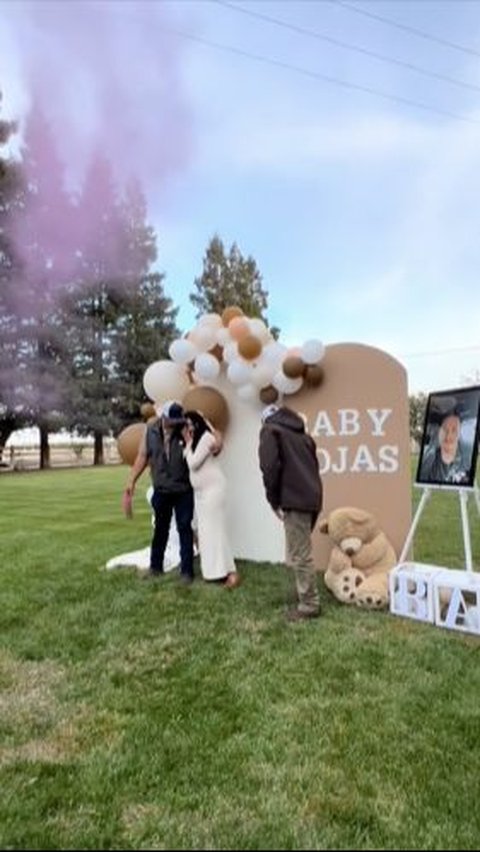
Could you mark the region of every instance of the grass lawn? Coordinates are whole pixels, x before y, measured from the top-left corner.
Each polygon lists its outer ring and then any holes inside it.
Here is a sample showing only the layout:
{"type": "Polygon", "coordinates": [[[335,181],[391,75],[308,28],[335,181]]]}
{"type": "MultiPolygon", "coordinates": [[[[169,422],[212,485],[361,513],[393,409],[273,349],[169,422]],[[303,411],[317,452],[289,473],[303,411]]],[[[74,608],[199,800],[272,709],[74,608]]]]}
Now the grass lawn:
{"type": "MultiPolygon", "coordinates": [[[[139,488],[134,522],[127,522],[120,513],[120,497],[126,473],[124,467],[0,475],[0,845],[1,849],[478,849],[480,838],[479,777],[480,753],[480,639],[393,616],[341,607],[322,589],[323,617],[316,622],[286,625],[283,614],[291,583],[282,566],[239,563],[245,584],[233,592],[199,583],[184,589],[172,574],[156,584],[143,583],[131,569],[100,570],[109,557],[148,545],[151,519],[139,488]]],[[[463,567],[463,545],[458,499],[454,494],[434,494],[422,517],[416,540],[416,558],[420,561],[463,567]]],[[[471,502],[472,547],[476,569],[480,569],[480,522],[471,502]]]]}

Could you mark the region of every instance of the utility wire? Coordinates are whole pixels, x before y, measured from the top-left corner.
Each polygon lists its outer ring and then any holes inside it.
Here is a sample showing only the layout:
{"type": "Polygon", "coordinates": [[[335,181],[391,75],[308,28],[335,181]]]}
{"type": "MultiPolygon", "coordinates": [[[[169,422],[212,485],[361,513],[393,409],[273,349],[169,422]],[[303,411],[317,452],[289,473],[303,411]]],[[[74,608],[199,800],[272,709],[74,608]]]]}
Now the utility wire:
{"type": "Polygon", "coordinates": [[[398,95],[391,94],[378,89],[317,72],[259,54],[254,53],[229,45],[224,44],[171,27],[162,27],[162,31],[184,38],[188,39],[224,52],[231,53],[249,59],[303,75],[336,86],[372,95],[392,102],[398,103],[461,121],[476,124],[480,124],[479,120],[470,117],[432,106],[398,95]]]}
{"type": "Polygon", "coordinates": [[[477,346],[470,346],[428,351],[413,352],[409,353],[404,353],[401,357],[407,358],[422,357],[452,354],[470,352],[480,351],[480,346],[476,345],[477,346]]]}
{"type": "Polygon", "coordinates": [[[464,81],[395,58],[386,56],[361,46],[342,41],[328,35],[281,20],[254,10],[245,8],[227,0],[213,0],[216,4],[231,10],[275,25],[328,43],[341,48],[362,54],[380,61],[400,67],[456,86],[480,92],[480,86],[464,81]]]}
{"type": "Polygon", "coordinates": [[[473,56],[480,57],[480,52],[472,48],[462,45],[460,45],[427,32],[370,11],[355,5],[345,0],[329,0],[336,5],[341,6],[353,12],[379,21],[388,25],[450,48],[473,56]]]}

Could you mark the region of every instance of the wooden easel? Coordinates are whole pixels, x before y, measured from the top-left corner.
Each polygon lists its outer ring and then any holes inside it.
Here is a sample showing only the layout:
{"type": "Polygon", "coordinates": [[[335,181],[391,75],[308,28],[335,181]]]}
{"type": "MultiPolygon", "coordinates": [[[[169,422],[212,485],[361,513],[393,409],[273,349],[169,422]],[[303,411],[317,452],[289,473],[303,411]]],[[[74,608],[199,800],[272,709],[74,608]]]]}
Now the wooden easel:
{"type": "Polygon", "coordinates": [[[432,491],[444,491],[448,490],[457,492],[459,498],[462,523],[465,557],[465,569],[470,572],[473,572],[473,568],[468,510],[468,501],[469,497],[473,492],[478,512],[480,518],[480,488],[478,482],[476,482],[472,488],[453,486],[421,486],[423,492],[412,523],[404,544],[399,560],[399,564],[403,564],[411,546],[422,513],[426,504],[430,498],[432,491]]]}

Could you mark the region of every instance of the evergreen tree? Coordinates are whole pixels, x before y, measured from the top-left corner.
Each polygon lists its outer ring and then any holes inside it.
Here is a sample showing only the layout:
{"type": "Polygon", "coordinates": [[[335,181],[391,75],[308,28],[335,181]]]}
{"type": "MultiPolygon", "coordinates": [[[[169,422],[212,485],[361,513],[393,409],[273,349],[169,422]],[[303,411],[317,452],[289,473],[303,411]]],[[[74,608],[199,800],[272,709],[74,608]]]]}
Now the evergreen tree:
{"type": "Polygon", "coordinates": [[[70,294],[72,323],[70,335],[73,364],[73,383],[69,421],[69,426],[84,434],[94,433],[94,464],[103,464],[103,437],[115,427],[111,401],[114,395],[115,379],[115,366],[112,348],[112,332],[122,300],[124,284],[120,274],[124,233],[119,208],[117,191],[109,162],[97,155],[90,164],[76,211],[77,252],[78,264],[75,282],[70,294]]]}
{"type": "Polygon", "coordinates": [[[64,177],[52,131],[39,107],[35,106],[29,115],[26,126],[20,166],[23,178],[23,193],[15,214],[13,227],[18,268],[13,296],[13,302],[18,323],[17,330],[21,359],[18,369],[18,385],[24,397],[24,412],[29,411],[29,419],[40,428],[40,468],[48,467],[50,463],[48,437],[49,432],[59,428],[64,422],[63,408],[70,391],[70,358],[65,339],[66,318],[62,306],[63,291],[66,285],[65,277],[72,264],[72,248],[68,239],[71,210],[70,200],[64,188],[64,177]]]}
{"type": "MultiPolygon", "coordinates": [[[[236,243],[233,243],[227,255],[223,242],[216,234],[210,241],[204,257],[202,275],[194,280],[195,291],[190,296],[190,300],[196,309],[196,317],[199,318],[202,314],[212,312],[221,314],[225,307],[235,305],[240,307],[247,316],[260,318],[268,325],[266,314],[268,306],[268,292],[262,288],[262,278],[255,261],[251,256],[244,259],[236,243]]],[[[271,329],[272,333],[278,334],[278,329],[271,329]]]]}
{"type": "MultiPolygon", "coordinates": [[[[21,360],[18,336],[18,323],[14,308],[13,294],[15,283],[15,255],[11,235],[11,225],[14,214],[19,204],[22,184],[17,161],[7,154],[0,153],[0,459],[6,442],[12,432],[26,424],[26,420],[18,387],[18,366],[21,360]]],[[[16,123],[0,119],[0,149],[5,147],[17,130],[16,123]]],[[[2,98],[0,91],[0,109],[2,98]]]]}
{"type": "Polygon", "coordinates": [[[143,376],[146,369],[154,360],[167,358],[170,343],[180,335],[175,321],[178,310],[164,293],[162,274],[150,270],[157,256],[155,231],[147,222],[147,206],[140,184],[134,179],[127,186],[121,206],[125,228],[123,263],[124,275],[127,286],[122,308],[118,313],[113,331],[112,342],[116,365],[116,385],[113,409],[116,419],[116,430],[138,419],[140,403],[144,397],[143,376]]]}

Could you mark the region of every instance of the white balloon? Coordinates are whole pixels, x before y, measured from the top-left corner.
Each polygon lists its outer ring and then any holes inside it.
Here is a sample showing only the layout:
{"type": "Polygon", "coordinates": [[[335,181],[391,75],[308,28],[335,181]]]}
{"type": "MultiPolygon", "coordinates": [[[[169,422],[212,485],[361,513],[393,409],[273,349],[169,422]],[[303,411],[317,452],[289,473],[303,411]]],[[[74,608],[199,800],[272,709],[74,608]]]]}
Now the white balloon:
{"type": "Polygon", "coordinates": [[[269,363],[261,357],[259,360],[252,365],[252,380],[256,387],[261,388],[265,387],[271,383],[277,368],[275,364],[269,363]]]}
{"type": "Polygon", "coordinates": [[[248,320],[248,322],[251,334],[258,338],[264,345],[270,338],[270,334],[266,325],[263,320],[257,318],[253,318],[248,320]]]}
{"type": "Polygon", "coordinates": [[[323,359],[325,352],[324,344],[318,340],[307,340],[302,346],[300,356],[307,365],[311,365],[319,363],[323,359]]]}
{"type": "Polygon", "coordinates": [[[187,364],[194,360],[194,359],[198,353],[198,351],[194,344],[189,340],[185,338],[181,338],[172,342],[169,348],[169,354],[171,359],[178,364],[187,364]]]}
{"type": "Polygon", "coordinates": [[[234,385],[242,385],[252,381],[252,367],[238,358],[231,361],[227,369],[227,377],[234,385]]]}
{"type": "Polygon", "coordinates": [[[272,382],[273,386],[281,393],[286,394],[292,394],[298,391],[301,387],[303,383],[303,377],[293,378],[289,378],[284,374],[282,370],[278,370],[274,376],[272,382]]]}
{"type": "Polygon", "coordinates": [[[203,315],[198,319],[197,323],[197,327],[204,326],[209,326],[214,328],[217,330],[223,327],[222,317],[217,313],[208,313],[203,315]]]}
{"type": "Polygon", "coordinates": [[[244,401],[250,402],[251,401],[258,400],[258,389],[252,383],[248,383],[242,385],[237,388],[237,393],[238,397],[244,401]]]}
{"type": "Polygon", "coordinates": [[[216,341],[220,346],[224,347],[228,344],[232,342],[232,340],[228,328],[222,327],[217,330],[216,335],[216,341]]]}
{"type": "Polygon", "coordinates": [[[208,381],[218,377],[220,370],[220,365],[218,360],[212,355],[208,353],[202,353],[195,358],[194,367],[196,375],[201,381],[208,381]]]}
{"type": "Polygon", "coordinates": [[[267,344],[264,348],[261,357],[271,364],[278,368],[282,362],[287,351],[287,347],[277,341],[267,344]]]}
{"type": "Polygon", "coordinates": [[[156,403],[164,402],[169,399],[175,399],[181,401],[183,397],[189,389],[189,381],[187,373],[184,367],[169,360],[160,360],[149,365],[144,374],[143,381],[143,385],[146,393],[149,398],[156,403]]]}
{"type": "Polygon", "coordinates": [[[206,352],[214,347],[217,341],[216,339],[217,329],[209,324],[202,325],[197,325],[190,333],[190,337],[193,342],[201,352],[206,352]]]}
{"type": "Polygon", "coordinates": [[[233,341],[229,343],[224,347],[223,355],[224,359],[227,363],[231,363],[234,360],[238,358],[238,347],[237,343],[233,341]]]}

